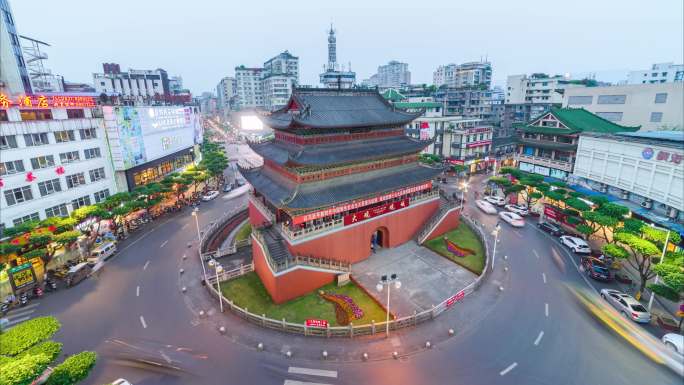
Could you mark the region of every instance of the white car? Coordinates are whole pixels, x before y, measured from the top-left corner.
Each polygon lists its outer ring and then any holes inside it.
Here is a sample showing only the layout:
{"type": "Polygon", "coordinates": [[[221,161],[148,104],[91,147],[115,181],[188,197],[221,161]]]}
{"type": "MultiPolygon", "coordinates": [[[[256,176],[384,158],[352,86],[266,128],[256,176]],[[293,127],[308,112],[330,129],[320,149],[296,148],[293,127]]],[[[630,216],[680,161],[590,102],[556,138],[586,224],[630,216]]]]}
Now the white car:
{"type": "Polygon", "coordinates": [[[219,197],[219,192],[214,190],[213,191],[209,191],[206,195],[203,195],[201,199],[204,201],[209,201],[215,199],[218,195],[219,197]]]}
{"type": "Polygon", "coordinates": [[[525,224],[524,219],[519,215],[515,213],[506,211],[502,211],[500,212],[499,213],[499,217],[509,224],[514,227],[523,227],[525,224]]]}
{"type": "Polygon", "coordinates": [[[668,333],[663,336],[661,340],[665,345],[679,354],[684,356],[684,336],[680,334],[672,333],[668,333]]]}
{"type": "Polygon", "coordinates": [[[488,202],[483,200],[476,200],[475,203],[477,207],[487,214],[495,214],[498,212],[495,206],[488,202]]]}
{"type": "Polygon", "coordinates": [[[529,212],[528,208],[526,206],[510,204],[508,204],[504,207],[509,211],[515,213],[522,216],[526,216],[530,213],[529,212]]]}
{"type": "Polygon", "coordinates": [[[583,239],[571,236],[564,235],[559,238],[562,244],[571,249],[575,253],[590,254],[591,250],[589,246],[583,239]]]}
{"type": "Polygon", "coordinates": [[[650,323],[651,319],[651,315],[643,305],[635,299],[629,295],[613,289],[601,289],[601,297],[609,303],[619,312],[624,316],[640,323],[650,323]]]}
{"type": "Polygon", "coordinates": [[[498,206],[502,206],[505,204],[505,200],[503,197],[495,196],[488,196],[484,197],[484,200],[490,203],[498,206]]]}
{"type": "Polygon", "coordinates": [[[131,385],[133,384],[123,378],[119,378],[111,383],[113,385],[131,385]]]}

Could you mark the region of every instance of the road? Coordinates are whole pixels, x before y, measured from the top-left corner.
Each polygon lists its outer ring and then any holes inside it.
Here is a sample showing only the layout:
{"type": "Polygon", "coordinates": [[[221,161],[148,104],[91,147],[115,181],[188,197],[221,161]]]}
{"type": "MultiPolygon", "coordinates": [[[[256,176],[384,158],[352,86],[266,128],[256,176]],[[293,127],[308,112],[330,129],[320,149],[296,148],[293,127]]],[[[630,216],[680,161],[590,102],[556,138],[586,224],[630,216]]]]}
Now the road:
{"type": "MultiPolygon", "coordinates": [[[[487,283],[452,310],[431,322],[395,333],[392,339],[314,339],[261,330],[229,314],[213,314],[218,310],[199,283],[195,224],[188,208],[181,212],[160,219],[120,245],[120,250],[97,278],[87,280],[73,288],[46,295],[31,310],[30,317],[47,314],[55,315],[64,325],[55,338],[64,343],[65,354],[71,354],[85,349],[97,351],[102,356],[86,384],[102,384],[123,376],[136,384],[437,384],[674,384],[682,382],[666,368],[653,363],[609,331],[577,305],[565,289],[566,284],[586,286],[570,255],[555,240],[529,224],[521,229],[514,229],[503,223],[494,271],[487,283]],[[394,361],[388,353],[362,363],[358,358],[367,346],[415,352],[394,361]],[[243,334],[263,339],[268,347],[265,352],[258,352],[243,334]],[[434,340],[433,349],[410,349],[416,340],[434,340]],[[331,351],[330,359],[325,361],[307,356],[306,352],[319,352],[324,349],[331,351]],[[229,336],[223,337],[218,333],[216,320],[227,327],[229,336]],[[161,367],[140,363],[140,358],[166,364],[161,367]],[[455,336],[448,338],[445,331],[450,327],[456,330],[455,336]],[[198,309],[209,311],[210,317],[199,317],[198,309]],[[281,354],[286,349],[294,351],[293,359],[281,354]]],[[[246,197],[237,190],[201,205],[199,218],[202,228],[225,212],[245,205],[246,197]]],[[[496,222],[496,216],[488,216],[468,205],[465,211],[491,230],[496,222]]]]}

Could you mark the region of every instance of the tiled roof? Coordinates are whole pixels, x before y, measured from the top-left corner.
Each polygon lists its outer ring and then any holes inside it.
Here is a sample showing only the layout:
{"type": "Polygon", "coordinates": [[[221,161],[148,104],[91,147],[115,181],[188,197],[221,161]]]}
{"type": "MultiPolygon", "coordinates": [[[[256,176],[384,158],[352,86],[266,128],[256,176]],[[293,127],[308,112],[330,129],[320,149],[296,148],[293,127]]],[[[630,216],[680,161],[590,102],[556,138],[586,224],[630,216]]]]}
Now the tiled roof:
{"type": "Polygon", "coordinates": [[[249,145],[256,153],[281,165],[290,162],[302,165],[329,165],[342,163],[363,161],[419,152],[431,142],[414,140],[404,135],[395,137],[358,141],[353,141],[330,144],[303,146],[292,146],[273,141],[249,145]]]}
{"type": "Polygon", "coordinates": [[[394,105],[396,108],[405,109],[410,109],[431,108],[439,108],[443,106],[443,104],[439,102],[395,102],[394,105]]]}
{"type": "Polygon", "coordinates": [[[683,143],[684,141],[684,131],[664,131],[659,131],[635,132],[629,132],[617,133],[617,135],[636,138],[643,139],[648,139],[662,141],[676,142],[683,143]]]}
{"type": "Polygon", "coordinates": [[[345,176],[323,181],[297,185],[278,176],[264,168],[248,170],[241,170],[243,175],[255,189],[274,205],[278,207],[295,211],[303,211],[327,207],[338,203],[362,198],[385,192],[396,190],[406,186],[414,185],[432,179],[440,173],[441,169],[429,167],[416,163],[412,164],[345,176]]]}
{"type": "Polygon", "coordinates": [[[298,111],[293,113],[284,108],[274,112],[269,116],[263,118],[264,124],[275,129],[283,129],[295,127],[326,128],[344,128],[367,127],[393,125],[394,126],[403,125],[415,119],[421,113],[410,113],[394,109],[376,90],[340,89],[312,89],[298,88],[293,91],[290,104],[298,105],[298,111]]]}
{"type": "Polygon", "coordinates": [[[553,133],[567,133],[565,134],[584,132],[610,133],[625,132],[631,132],[639,130],[640,126],[632,127],[620,125],[603,118],[582,108],[558,108],[552,107],[549,112],[557,119],[569,128],[568,129],[549,127],[544,127],[532,126],[532,124],[546,116],[546,113],[534,120],[523,129],[526,132],[555,134],[553,133]]]}
{"type": "Polygon", "coordinates": [[[394,88],[390,88],[382,93],[382,97],[390,101],[395,102],[407,99],[406,97],[395,89],[394,88]]]}

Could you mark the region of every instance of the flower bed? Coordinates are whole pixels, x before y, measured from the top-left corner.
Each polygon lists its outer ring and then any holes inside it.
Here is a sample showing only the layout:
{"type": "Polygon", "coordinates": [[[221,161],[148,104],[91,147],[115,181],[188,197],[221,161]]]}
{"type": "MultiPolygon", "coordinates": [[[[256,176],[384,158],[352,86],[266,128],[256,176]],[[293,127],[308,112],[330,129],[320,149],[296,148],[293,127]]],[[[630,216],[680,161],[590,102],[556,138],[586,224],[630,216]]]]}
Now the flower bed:
{"type": "Polygon", "coordinates": [[[363,310],[359,308],[353,300],[353,299],[346,295],[331,293],[326,293],[321,291],[319,295],[326,300],[333,303],[335,305],[337,322],[341,325],[347,325],[354,320],[362,318],[364,314],[363,310]]]}

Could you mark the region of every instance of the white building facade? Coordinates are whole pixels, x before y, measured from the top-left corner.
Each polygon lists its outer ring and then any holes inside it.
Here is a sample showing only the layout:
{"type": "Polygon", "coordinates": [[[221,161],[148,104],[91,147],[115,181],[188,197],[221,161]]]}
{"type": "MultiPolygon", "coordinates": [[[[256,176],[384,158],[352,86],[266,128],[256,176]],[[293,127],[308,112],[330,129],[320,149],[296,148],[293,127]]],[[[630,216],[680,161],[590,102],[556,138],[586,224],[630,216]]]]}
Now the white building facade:
{"type": "Polygon", "coordinates": [[[160,101],[171,94],[169,86],[169,78],[167,73],[164,69],[148,70],[140,70],[130,69],[126,72],[121,72],[119,64],[113,63],[103,63],[104,73],[93,73],[93,84],[97,93],[103,93],[109,95],[116,95],[123,100],[137,104],[150,104],[156,101],[160,101]]]}
{"type": "Polygon", "coordinates": [[[264,63],[262,78],[263,96],[265,109],[272,111],[283,107],[288,101],[292,93],[292,89],[299,83],[299,61],[298,57],[292,55],[287,51],[284,52],[270,59],[264,63]]]}
{"type": "Polygon", "coordinates": [[[491,62],[468,62],[470,63],[441,65],[433,72],[433,82],[438,87],[445,85],[450,88],[462,88],[482,86],[485,90],[491,88],[492,70],[491,62]]]}
{"type": "Polygon", "coordinates": [[[117,192],[112,165],[110,160],[102,116],[100,108],[24,108],[13,107],[3,110],[8,120],[0,121],[0,208],[0,224],[5,227],[12,227],[25,221],[43,219],[54,216],[67,216],[72,211],[80,207],[100,202],[117,192]]]}
{"type": "Polygon", "coordinates": [[[263,68],[250,68],[243,66],[239,66],[235,68],[235,75],[237,90],[237,103],[238,109],[247,109],[264,108],[264,93],[262,77],[263,68]]]}
{"type": "Polygon", "coordinates": [[[663,83],[680,82],[684,81],[684,64],[675,64],[670,62],[668,63],[657,63],[652,65],[650,69],[646,70],[633,71],[629,71],[627,83],[630,84],[648,84],[663,83]]]}
{"type": "Polygon", "coordinates": [[[21,47],[19,36],[15,23],[11,9],[7,0],[0,0],[0,93],[7,95],[15,95],[30,94],[32,91],[30,79],[27,71],[26,64],[21,47]]]}
{"type": "Polygon", "coordinates": [[[570,79],[562,76],[556,76],[550,77],[544,74],[533,74],[529,76],[526,74],[508,76],[505,97],[505,104],[562,104],[563,100],[563,93],[566,88],[581,87],[585,87],[580,84],[573,84],[570,79]]]}
{"type": "Polygon", "coordinates": [[[367,85],[373,87],[378,87],[382,89],[391,88],[403,88],[409,86],[411,83],[411,75],[408,69],[408,64],[392,60],[388,64],[379,66],[376,74],[372,75],[368,80],[364,82],[367,85]]]}
{"type": "Polygon", "coordinates": [[[237,94],[237,83],[235,77],[223,77],[219,82],[216,88],[218,107],[219,110],[224,112],[230,110],[233,99],[237,94]]]}
{"type": "Polygon", "coordinates": [[[645,84],[598,87],[569,88],[565,92],[565,96],[562,107],[583,108],[605,119],[627,126],[635,126],[640,125],[642,130],[683,129],[684,123],[684,82],[645,84]]]}

